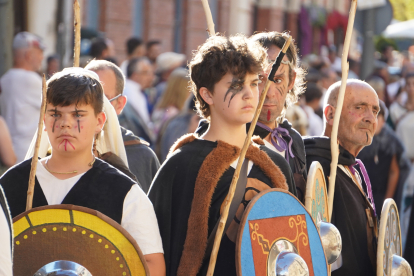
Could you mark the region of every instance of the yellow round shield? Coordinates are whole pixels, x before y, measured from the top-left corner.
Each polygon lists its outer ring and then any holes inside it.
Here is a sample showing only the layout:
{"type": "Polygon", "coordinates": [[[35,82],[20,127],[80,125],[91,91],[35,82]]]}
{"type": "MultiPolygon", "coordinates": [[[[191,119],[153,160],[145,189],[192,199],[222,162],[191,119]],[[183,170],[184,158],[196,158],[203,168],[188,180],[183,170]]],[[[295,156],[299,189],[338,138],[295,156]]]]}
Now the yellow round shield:
{"type": "Polygon", "coordinates": [[[148,268],[141,252],[135,240],[116,222],[99,212],[88,208],[72,205],[50,205],[32,209],[19,215],[13,219],[14,241],[14,253],[13,266],[15,276],[21,276],[34,275],[41,267],[54,261],[63,260],[71,261],[82,265],[93,275],[118,275],[141,276],[148,274],[148,268]]]}

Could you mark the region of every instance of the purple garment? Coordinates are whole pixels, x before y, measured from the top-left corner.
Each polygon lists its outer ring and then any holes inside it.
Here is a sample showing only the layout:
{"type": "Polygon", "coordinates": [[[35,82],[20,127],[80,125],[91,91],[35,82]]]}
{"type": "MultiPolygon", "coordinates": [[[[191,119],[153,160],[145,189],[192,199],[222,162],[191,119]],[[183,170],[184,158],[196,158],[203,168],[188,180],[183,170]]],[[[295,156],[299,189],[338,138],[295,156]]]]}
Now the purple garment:
{"type": "Polygon", "coordinates": [[[291,147],[292,145],[292,139],[287,129],[280,127],[279,127],[272,129],[262,123],[258,122],[257,121],[257,125],[264,129],[265,129],[271,133],[271,141],[273,145],[278,151],[283,152],[281,151],[286,151],[285,156],[285,157],[289,163],[289,156],[293,158],[295,157],[293,154],[291,147]],[[289,143],[288,144],[284,138],[283,140],[283,137],[287,137],[289,139],[289,143]]]}
{"type": "Polygon", "coordinates": [[[372,188],[370,180],[368,174],[364,165],[360,159],[356,159],[356,163],[353,165],[349,166],[350,170],[353,175],[355,175],[355,170],[354,166],[359,165],[359,167],[361,171],[367,188],[368,196],[369,199],[372,205],[374,210],[375,216],[377,216],[376,211],[373,194],[372,192],[372,188]]]}
{"type": "Polygon", "coordinates": [[[301,56],[305,56],[311,53],[312,51],[312,28],[308,11],[305,7],[302,6],[299,15],[299,20],[300,40],[300,44],[301,56]]]}

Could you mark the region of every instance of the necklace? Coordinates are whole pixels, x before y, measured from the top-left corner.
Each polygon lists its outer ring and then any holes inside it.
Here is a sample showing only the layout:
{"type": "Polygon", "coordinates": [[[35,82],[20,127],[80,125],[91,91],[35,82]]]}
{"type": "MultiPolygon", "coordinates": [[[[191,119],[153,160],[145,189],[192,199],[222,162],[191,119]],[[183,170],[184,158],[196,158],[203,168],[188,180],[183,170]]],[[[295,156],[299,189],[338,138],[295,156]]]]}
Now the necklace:
{"type": "MultiPolygon", "coordinates": [[[[76,170],[68,172],[56,172],[49,169],[47,164],[49,160],[48,158],[45,163],[45,166],[46,170],[50,172],[50,173],[59,174],[73,174],[79,172],[76,170]]],[[[96,159],[95,160],[95,156],[92,161],[89,164],[88,162],[88,166],[92,167],[92,166],[94,163],[96,159]]]]}

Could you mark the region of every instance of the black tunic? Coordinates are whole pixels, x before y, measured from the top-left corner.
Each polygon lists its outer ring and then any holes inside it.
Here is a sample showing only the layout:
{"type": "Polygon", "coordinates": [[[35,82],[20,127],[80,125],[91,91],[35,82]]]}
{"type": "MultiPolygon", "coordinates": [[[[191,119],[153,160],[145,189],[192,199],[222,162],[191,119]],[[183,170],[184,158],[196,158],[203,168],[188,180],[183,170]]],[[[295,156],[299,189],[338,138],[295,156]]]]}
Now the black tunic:
{"type": "MultiPolygon", "coordinates": [[[[66,195],[61,204],[71,204],[90,208],[100,212],[114,220],[120,224],[122,219],[123,205],[125,197],[135,183],[134,181],[121,172],[105,162],[101,161],[100,159],[96,159],[93,167],[84,174],[66,195]]],[[[26,207],[26,195],[28,187],[29,177],[31,166],[31,159],[22,162],[9,169],[0,179],[0,184],[3,188],[10,207],[11,216],[14,217],[24,212],[26,207]]],[[[36,177],[35,182],[33,202],[33,208],[48,205],[46,198],[36,177]]]]}
{"type": "MultiPolygon", "coordinates": [[[[197,204],[204,205],[208,208],[208,222],[203,229],[207,228],[209,237],[220,216],[220,209],[227,194],[235,170],[230,166],[231,162],[223,163],[228,156],[233,155],[235,160],[239,155],[229,145],[219,158],[211,159],[211,153],[223,145],[216,142],[197,139],[183,145],[178,149],[164,162],[154,180],[149,192],[149,197],[153,204],[159,224],[162,239],[167,270],[167,276],[177,275],[187,236],[202,235],[195,230],[188,230],[193,201],[197,194],[197,188],[196,181],[201,178],[205,178],[207,183],[217,172],[216,168],[225,167],[224,173],[219,177],[219,181],[208,186],[213,186],[213,193],[211,199],[203,195],[197,204]],[[211,170],[202,175],[200,170],[203,164],[209,162],[211,170]]],[[[214,275],[236,275],[235,260],[235,243],[230,240],[227,235],[224,235],[218,255],[214,275]]],[[[269,150],[270,161],[276,163],[285,177],[290,193],[296,194],[291,172],[286,160],[278,154],[269,150]]],[[[274,186],[272,182],[257,164],[254,164],[247,178],[258,180],[268,188],[274,186]]],[[[195,251],[203,261],[200,267],[188,275],[205,275],[208,267],[208,257],[203,259],[204,253],[203,244],[207,242],[207,237],[204,237],[195,251]]],[[[248,191],[255,188],[246,188],[245,199],[248,191]]],[[[244,205],[248,205],[248,200],[242,200],[244,205]]],[[[268,150],[263,145],[260,150],[268,150]]],[[[267,165],[272,169],[276,165],[267,165]]]]}
{"type": "MultiPolygon", "coordinates": [[[[332,276],[375,276],[376,266],[376,227],[369,227],[366,211],[370,206],[365,196],[349,176],[338,167],[337,172],[332,217],[331,221],[338,229],[341,234],[342,242],[342,266],[338,269],[332,272],[332,276]]],[[[327,184],[329,183],[327,178],[330,174],[331,151],[330,150],[330,139],[326,137],[313,137],[304,139],[308,168],[315,161],[319,162],[323,168],[327,184]]],[[[338,164],[346,166],[355,164],[355,158],[350,153],[340,146],[340,152],[338,164]]]]}
{"type": "MultiPolygon", "coordinates": [[[[292,140],[292,153],[294,154],[294,158],[289,157],[289,164],[293,174],[298,195],[298,198],[303,204],[305,199],[306,186],[307,176],[306,157],[304,145],[303,140],[301,136],[292,126],[287,119],[283,119],[285,120],[278,126],[287,129],[292,140]]],[[[256,135],[263,139],[269,135],[269,131],[257,125],[256,126],[253,135],[256,135]]],[[[283,136],[282,138],[288,143],[290,139],[283,136]]],[[[247,124],[247,131],[249,128],[251,124],[247,124]]]]}

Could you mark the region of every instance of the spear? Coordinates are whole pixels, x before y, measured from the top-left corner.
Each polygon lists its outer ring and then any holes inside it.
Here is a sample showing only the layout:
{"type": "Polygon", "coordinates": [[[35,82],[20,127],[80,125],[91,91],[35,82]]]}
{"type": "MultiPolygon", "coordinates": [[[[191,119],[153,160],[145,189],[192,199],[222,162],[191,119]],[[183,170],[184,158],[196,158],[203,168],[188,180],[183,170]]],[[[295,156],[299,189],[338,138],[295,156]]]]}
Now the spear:
{"type": "Polygon", "coordinates": [[[329,222],[331,221],[333,206],[334,194],[338,160],[339,156],[339,143],[337,139],[339,123],[343,105],[349,68],[349,64],[347,60],[350,44],[354,22],[357,4],[357,0],[352,0],[349,16],[346,34],[344,44],[341,63],[342,65],[342,75],[341,84],[338,97],[336,110],[335,111],[334,119],[331,136],[331,153],[332,159],[330,169],[328,199],[329,222]]]}
{"type": "Polygon", "coordinates": [[[46,81],[45,74],[43,74],[42,85],[42,102],[40,112],[39,123],[38,121],[37,135],[35,145],[34,154],[32,158],[30,174],[29,179],[29,184],[27,193],[26,210],[27,211],[31,209],[32,207],[34,191],[36,171],[38,162],[39,149],[40,145],[43,126],[43,120],[45,112],[46,106],[46,81]]]}
{"type": "Polygon", "coordinates": [[[75,0],[73,5],[74,15],[74,56],[73,67],[79,67],[80,50],[80,46],[81,34],[80,35],[81,27],[81,26],[80,5],[78,1],[79,0],[75,0]]]}
{"type": "Polygon", "coordinates": [[[292,38],[289,36],[279,54],[273,65],[270,73],[264,87],[263,91],[260,96],[258,105],[242,148],[236,168],[230,186],[228,194],[225,201],[224,209],[220,218],[219,224],[217,230],[211,254],[207,276],[211,276],[213,275],[217,257],[217,255],[225,226],[228,216],[230,205],[233,199],[237,183],[242,165],[245,158],[246,153],[251,142],[251,138],[261,111],[264,102],[269,88],[271,84],[271,81],[274,81],[274,77],[289,46],[292,38]]]}
{"type": "Polygon", "coordinates": [[[210,37],[215,35],[215,27],[212,16],[210,8],[208,2],[208,0],[201,0],[202,2],[206,17],[207,23],[207,31],[210,37]]]}

